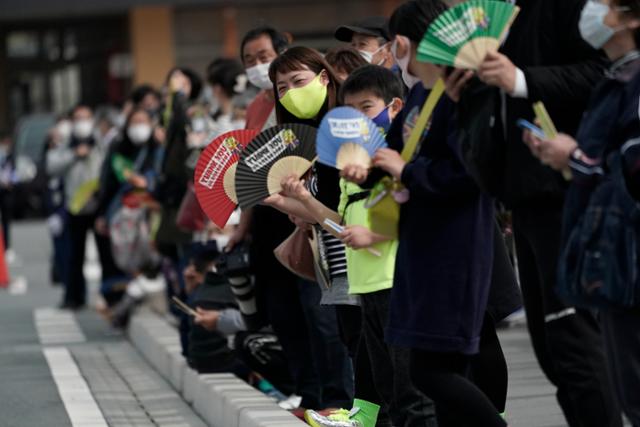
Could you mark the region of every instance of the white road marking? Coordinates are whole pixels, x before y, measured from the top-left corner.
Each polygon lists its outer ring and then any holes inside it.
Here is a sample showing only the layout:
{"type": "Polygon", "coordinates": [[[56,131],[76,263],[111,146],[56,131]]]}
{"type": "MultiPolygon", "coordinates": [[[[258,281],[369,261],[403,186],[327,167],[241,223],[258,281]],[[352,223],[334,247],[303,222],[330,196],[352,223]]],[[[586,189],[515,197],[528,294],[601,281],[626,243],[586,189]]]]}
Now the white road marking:
{"type": "Polygon", "coordinates": [[[71,312],[50,308],[39,308],[34,311],[35,324],[40,340],[43,345],[53,345],[77,343],[82,343],[87,341],[85,336],[76,321],[74,316],[71,312]]]}
{"type": "Polygon", "coordinates": [[[64,405],[73,427],[109,427],[89,388],[67,348],[63,347],[54,347],[52,348],[45,348],[43,352],[48,364],[62,401],[64,405]]]}

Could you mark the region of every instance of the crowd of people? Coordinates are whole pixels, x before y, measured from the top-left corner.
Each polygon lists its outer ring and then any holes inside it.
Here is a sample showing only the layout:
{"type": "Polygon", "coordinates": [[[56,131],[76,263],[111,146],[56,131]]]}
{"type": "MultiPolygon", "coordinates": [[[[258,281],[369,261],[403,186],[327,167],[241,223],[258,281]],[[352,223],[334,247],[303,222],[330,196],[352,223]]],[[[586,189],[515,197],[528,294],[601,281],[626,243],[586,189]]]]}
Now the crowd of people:
{"type": "Polygon", "coordinates": [[[640,427],[640,305],[637,299],[638,158],[640,151],[640,0],[515,0],[521,10],[500,50],[489,53],[476,71],[456,69],[419,61],[418,47],[431,23],[459,0],[408,0],[387,17],[368,17],[334,31],[340,45],[324,52],[295,44],[290,34],[268,27],[255,28],[243,36],[238,59],[218,58],[207,67],[204,82],[194,70],[178,67],[168,72],[164,87],[138,86],[120,109],[77,106],[50,131],[45,158],[49,177],[48,208],[56,279],[65,284],[61,308],[76,310],[86,305],[87,292],[83,266],[87,233],[94,235],[102,270],[100,310],[115,327],[124,327],[135,305],[154,293],[184,301],[194,312],[170,305],[180,330],[183,353],[191,367],[202,373],[233,372],[316,426],[507,426],[508,368],[495,326],[524,305],[534,352],[544,373],[557,390],[557,398],[570,427],[623,426],[623,415],[640,427]],[[237,210],[223,229],[209,222],[196,202],[192,175],[201,151],[217,136],[235,129],[265,130],[279,124],[297,123],[318,127],[326,114],[337,106],[350,106],[372,119],[385,135],[388,146],[375,152],[370,169],[350,164],[339,170],[316,162],[305,177],[290,176],[281,183],[282,190],[251,209],[237,210]],[[307,233],[324,262],[314,278],[298,276],[279,262],[273,251],[296,230],[307,233]],[[397,230],[381,230],[368,213],[367,200],[382,178],[402,185],[395,195],[400,211],[397,230]],[[560,134],[549,137],[518,127],[518,119],[534,120],[533,102],[543,101],[560,134]],[[317,216],[328,209],[337,212],[344,229],[339,238],[322,228],[317,216]],[[446,92],[437,102],[426,126],[420,124],[421,112],[441,79],[446,92]],[[497,213],[509,210],[516,251],[508,249],[497,213]],[[412,159],[401,155],[405,144],[420,143],[412,159]]]}

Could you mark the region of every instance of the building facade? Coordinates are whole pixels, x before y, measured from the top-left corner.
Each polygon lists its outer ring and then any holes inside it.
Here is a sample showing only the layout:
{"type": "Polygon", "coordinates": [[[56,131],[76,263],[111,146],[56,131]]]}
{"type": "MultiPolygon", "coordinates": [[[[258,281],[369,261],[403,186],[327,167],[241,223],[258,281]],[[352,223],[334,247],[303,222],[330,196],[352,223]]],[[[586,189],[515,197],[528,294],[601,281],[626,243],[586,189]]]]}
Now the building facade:
{"type": "Polygon", "coordinates": [[[10,129],[21,116],[41,112],[63,113],[80,101],[93,105],[121,103],[133,85],[143,82],[161,86],[168,70],[174,66],[187,66],[203,74],[207,64],[218,56],[238,57],[239,40],[246,31],[259,25],[271,25],[292,35],[295,43],[323,49],[335,45],[332,35],[336,26],[374,15],[389,15],[401,0],[237,0],[233,1],[205,0],[94,0],[88,1],[60,0],[0,0],[0,129],[10,129]]]}

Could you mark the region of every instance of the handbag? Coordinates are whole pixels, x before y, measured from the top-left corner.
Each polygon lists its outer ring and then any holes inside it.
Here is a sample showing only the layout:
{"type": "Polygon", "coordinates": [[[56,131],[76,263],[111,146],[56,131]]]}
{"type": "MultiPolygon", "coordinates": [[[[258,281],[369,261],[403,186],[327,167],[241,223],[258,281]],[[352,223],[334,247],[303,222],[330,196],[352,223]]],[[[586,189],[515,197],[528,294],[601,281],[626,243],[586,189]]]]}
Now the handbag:
{"type": "Polygon", "coordinates": [[[316,277],[314,265],[314,257],[309,239],[309,233],[297,226],[293,233],[274,250],[274,254],[277,260],[285,267],[293,273],[307,280],[315,281],[316,277]]]}
{"type": "Polygon", "coordinates": [[[195,232],[201,231],[205,229],[207,222],[207,216],[200,206],[195,193],[194,187],[192,182],[189,182],[187,190],[182,200],[176,216],[176,225],[184,231],[195,232]]]}
{"type": "MultiPolygon", "coordinates": [[[[400,214],[400,206],[393,196],[395,192],[403,191],[402,185],[389,177],[385,177],[374,186],[369,197],[365,203],[365,207],[368,208],[368,213],[372,231],[393,238],[397,238],[398,234],[398,225],[400,214]]],[[[421,136],[431,117],[443,93],[445,88],[443,80],[439,79],[433,87],[422,108],[416,124],[411,133],[409,138],[402,151],[401,156],[406,163],[412,160],[418,147],[421,136]]]]}

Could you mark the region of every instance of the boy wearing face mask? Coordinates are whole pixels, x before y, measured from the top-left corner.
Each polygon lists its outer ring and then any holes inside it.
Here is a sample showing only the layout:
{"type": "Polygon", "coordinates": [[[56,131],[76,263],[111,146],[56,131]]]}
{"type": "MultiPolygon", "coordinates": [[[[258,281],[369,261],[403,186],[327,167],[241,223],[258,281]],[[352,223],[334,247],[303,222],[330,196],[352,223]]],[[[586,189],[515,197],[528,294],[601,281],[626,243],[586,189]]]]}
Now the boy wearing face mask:
{"type": "Polygon", "coordinates": [[[389,49],[389,43],[391,39],[388,29],[386,18],[379,16],[374,17],[368,17],[353,25],[344,25],[337,28],[333,36],[338,40],[350,44],[352,48],[356,49],[365,60],[370,64],[383,66],[387,68],[393,67],[395,63],[389,49]]]}
{"type": "MultiPolygon", "coordinates": [[[[65,293],[61,308],[77,310],[86,304],[86,283],[83,271],[85,252],[86,233],[93,229],[97,205],[96,195],[101,168],[105,156],[106,148],[96,142],[93,136],[94,120],[92,109],[85,105],[79,105],[72,111],[72,134],[68,145],[57,147],[47,153],[47,172],[53,176],[59,176],[63,178],[65,190],[66,208],[69,214],[68,221],[71,248],[66,280],[65,293]]],[[[113,261],[109,239],[96,233],[96,241],[99,253],[103,279],[119,273],[113,261]]]]}
{"type": "MultiPolygon", "coordinates": [[[[398,241],[371,231],[366,208],[364,204],[369,192],[346,180],[340,180],[341,198],[338,211],[346,225],[342,238],[348,248],[346,252],[349,288],[349,293],[360,295],[363,320],[362,327],[361,351],[366,351],[371,364],[371,370],[377,392],[382,400],[381,404],[387,411],[382,410],[376,425],[417,426],[435,425],[432,403],[412,386],[409,374],[409,351],[386,345],[384,338],[384,328],[388,321],[389,301],[392,284],[398,241]],[[383,255],[377,258],[361,248],[375,247],[383,255]]],[[[355,108],[373,120],[385,134],[404,105],[402,99],[404,89],[400,80],[393,72],[382,67],[369,65],[354,71],[341,87],[341,97],[345,105],[355,108]]],[[[318,425],[326,425],[327,419],[310,410],[306,415],[318,425]]]]}

